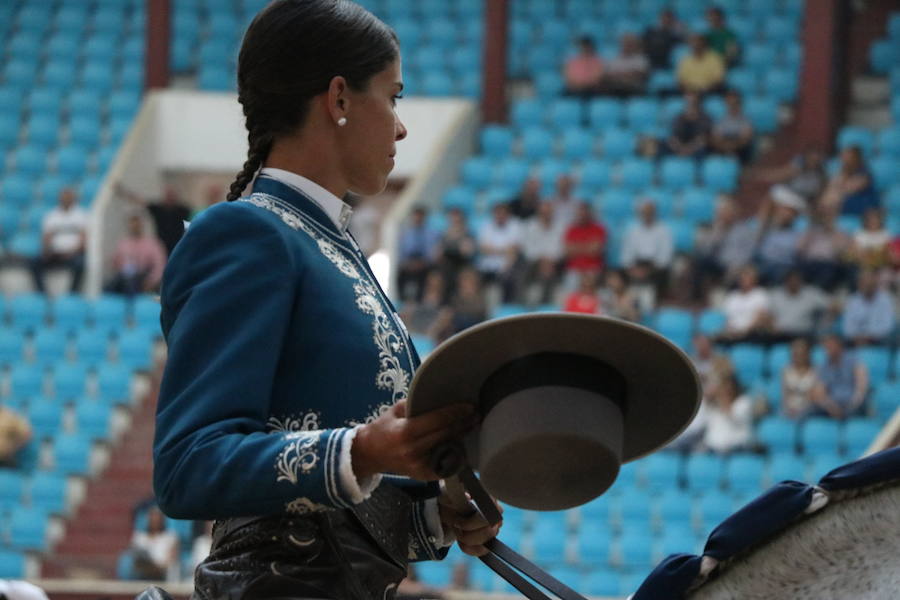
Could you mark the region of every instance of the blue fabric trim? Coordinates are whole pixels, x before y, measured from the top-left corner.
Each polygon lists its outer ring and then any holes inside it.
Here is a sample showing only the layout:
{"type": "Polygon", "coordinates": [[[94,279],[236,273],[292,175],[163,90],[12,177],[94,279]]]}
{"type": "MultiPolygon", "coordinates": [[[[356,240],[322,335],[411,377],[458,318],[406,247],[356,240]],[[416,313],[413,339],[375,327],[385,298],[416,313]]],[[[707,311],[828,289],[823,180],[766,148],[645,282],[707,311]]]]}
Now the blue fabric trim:
{"type": "Polygon", "coordinates": [[[885,450],[836,468],[829,472],[820,480],[819,485],[826,490],[839,490],[864,487],[882,482],[900,478],[900,447],[885,450]]]}
{"type": "Polygon", "coordinates": [[[696,579],[700,572],[701,557],[688,554],[674,554],[663,560],[650,574],[634,594],[632,600],[680,600],[696,579]]]}
{"type": "Polygon", "coordinates": [[[284,200],[306,215],[313,219],[320,225],[327,229],[339,238],[342,238],[342,234],[322,208],[310,198],[296,189],[280,181],[261,174],[254,182],[252,189],[253,193],[262,193],[271,195],[284,200]]]}

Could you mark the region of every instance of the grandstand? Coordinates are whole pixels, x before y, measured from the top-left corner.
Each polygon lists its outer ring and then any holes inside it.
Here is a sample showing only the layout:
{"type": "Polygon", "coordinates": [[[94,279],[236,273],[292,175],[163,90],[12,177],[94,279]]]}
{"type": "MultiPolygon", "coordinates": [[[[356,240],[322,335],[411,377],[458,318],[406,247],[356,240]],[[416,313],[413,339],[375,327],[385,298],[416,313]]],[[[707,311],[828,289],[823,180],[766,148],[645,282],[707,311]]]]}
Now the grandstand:
{"type": "MultiPolygon", "coordinates": [[[[713,223],[723,195],[735,199],[749,218],[766,200],[770,184],[759,175],[812,145],[827,151],[827,177],[842,171],[841,150],[859,147],[891,241],[900,237],[900,16],[886,1],[870,0],[852,10],[832,0],[649,0],[505,0],[492,7],[482,0],[365,0],[360,2],[394,28],[401,42],[406,101],[454,97],[480,109],[484,124],[463,145],[472,151],[439,154],[427,189],[411,174],[395,181],[379,232],[396,275],[399,258],[396,238],[414,204],[429,208],[428,226],[440,237],[459,210],[473,235],[490,223],[494,208],[519,196],[528,179],[538,179],[541,198],[552,198],[563,175],[574,180],[573,197],[588,202],[605,230],[604,268],[623,269],[622,243],[643,199],[653,199],[660,221],[670,228],[677,265],[690,265],[698,257],[698,232],[713,223]],[[650,71],[643,92],[623,97],[605,94],[584,97],[567,93],[564,69],[579,36],[590,35],[603,61],[615,59],[622,35],[642,33],[669,7],[687,32],[706,32],[710,7],[721,7],[741,49],[722,86],[702,97],[702,108],[713,123],[726,115],[725,89],[739,91],[754,134],[751,161],[710,151],[698,159],[647,149],[648,140],[664,148],[672,123],[684,110],[677,65],[690,51],[683,42],[673,49],[669,66],[650,71]],[[818,85],[847,91],[825,100],[818,85]],[[494,30],[499,15],[505,18],[506,36],[494,30]],[[500,104],[488,97],[502,88],[500,104]]],[[[147,181],[127,166],[142,160],[140,114],[147,114],[148,12],[161,9],[170,21],[167,43],[170,87],[205,98],[234,94],[237,53],[244,31],[266,0],[10,0],[0,5],[3,52],[0,66],[0,219],[0,405],[28,418],[34,436],[8,467],[0,467],[0,578],[41,579],[51,591],[68,589],[56,579],[135,579],[129,547],[132,530],[146,527],[156,386],[164,358],[155,294],[130,297],[101,291],[98,285],[63,293],[68,278],[54,272],[47,294],[38,293],[28,280],[29,266],[42,255],[42,222],[65,188],[73,188],[103,243],[91,248],[93,281],[107,280],[113,243],[121,234],[113,208],[124,203],[111,189],[122,180],[147,181]]],[[[708,535],[721,521],[780,480],[811,481],[879,446],[895,445],[900,387],[899,329],[895,327],[884,342],[854,351],[868,371],[870,390],[859,413],[843,420],[818,415],[800,420],[785,415],[780,373],[790,360],[789,344],[747,341],[719,346],[757,408],[752,447],[725,454],[667,449],[624,466],[610,492],[579,508],[543,514],[506,506],[501,539],[586,596],[619,597],[633,593],[658,561],[673,553],[702,554],[708,535]]],[[[695,334],[716,337],[725,328],[724,283],[707,297],[680,294],[674,271],[666,291],[641,308],[640,321],[692,353],[695,334]]],[[[415,577],[424,584],[472,598],[516,591],[483,565],[455,548],[444,561],[415,564],[415,577]]],[[[568,285],[561,277],[551,302],[532,302],[524,295],[503,303],[488,289],[485,318],[562,308],[568,285]]],[[[168,519],[182,548],[172,590],[189,575],[195,523],[168,519]]],[[[897,312],[900,257],[877,265],[897,312]]],[[[453,329],[413,330],[416,347],[424,357],[453,329]]],[[[859,214],[840,215],[837,225],[852,237],[863,228],[859,214]]],[[[206,174],[226,182],[242,162],[241,148],[225,167],[206,174]]],[[[392,280],[390,289],[404,315],[417,307],[392,280]]],[[[840,304],[855,290],[848,279],[829,299],[840,304]]],[[[812,227],[812,215],[800,215],[790,226],[800,233],[812,227]]],[[[840,318],[822,325],[817,334],[843,330],[840,318]]],[[[107,595],[127,597],[131,588],[98,587],[107,595]]],[[[818,367],[826,354],[817,340],[811,356],[818,367]]],[[[153,181],[172,175],[158,165],[153,181]]]]}

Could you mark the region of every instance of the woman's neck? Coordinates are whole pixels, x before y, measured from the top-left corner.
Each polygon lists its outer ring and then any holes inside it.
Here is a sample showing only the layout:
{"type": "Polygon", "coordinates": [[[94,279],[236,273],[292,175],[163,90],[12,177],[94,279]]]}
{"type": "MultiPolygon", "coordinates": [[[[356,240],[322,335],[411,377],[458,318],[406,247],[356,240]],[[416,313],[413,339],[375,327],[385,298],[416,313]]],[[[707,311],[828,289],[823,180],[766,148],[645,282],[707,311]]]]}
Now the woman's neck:
{"type": "Polygon", "coordinates": [[[280,139],[275,141],[269,154],[263,164],[264,167],[276,168],[298,174],[314,182],[327,190],[339,198],[343,198],[346,194],[349,187],[338,166],[339,161],[331,158],[334,153],[327,149],[324,144],[318,149],[307,143],[302,143],[294,137],[280,139]]]}

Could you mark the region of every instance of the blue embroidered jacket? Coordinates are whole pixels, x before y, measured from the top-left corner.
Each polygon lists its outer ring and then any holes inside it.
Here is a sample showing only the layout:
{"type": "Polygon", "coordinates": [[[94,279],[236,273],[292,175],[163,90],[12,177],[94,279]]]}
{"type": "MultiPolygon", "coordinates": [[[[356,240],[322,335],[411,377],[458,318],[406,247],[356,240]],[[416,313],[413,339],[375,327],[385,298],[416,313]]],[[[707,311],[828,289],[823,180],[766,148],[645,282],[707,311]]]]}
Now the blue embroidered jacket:
{"type": "MultiPolygon", "coordinates": [[[[379,286],[352,237],[337,228],[320,207],[300,191],[275,179],[260,175],[250,196],[209,208],[196,217],[169,259],[162,285],[162,325],[169,352],[159,397],[154,455],[154,488],[162,510],[172,517],[205,519],[280,513],[303,514],[312,511],[346,507],[362,501],[379,481],[357,482],[351,468],[350,449],[356,426],[371,420],[406,395],[419,358],[395,310],[379,286]]],[[[411,560],[440,558],[446,553],[428,527],[426,503],[434,504],[438,486],[394,478],[415,500],[409,552],[411,560]]]]}

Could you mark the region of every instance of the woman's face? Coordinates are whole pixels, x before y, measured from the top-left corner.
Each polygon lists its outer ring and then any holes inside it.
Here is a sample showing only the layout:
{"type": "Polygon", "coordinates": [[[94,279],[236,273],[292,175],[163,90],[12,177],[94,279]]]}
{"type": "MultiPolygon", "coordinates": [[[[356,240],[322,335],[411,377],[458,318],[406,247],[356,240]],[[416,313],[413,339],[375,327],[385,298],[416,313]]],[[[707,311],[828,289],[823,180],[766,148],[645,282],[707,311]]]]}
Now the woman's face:
{"type": "Polygon", "coordinates": [[[350,90],[348,96],[351,102],[347,112],[347,125],[343,127],[344,153],[348,184],[351,191],[366,196],[378,194],[385,188],[389,174],[393,168],[397,142],[405,138],[408,132],[395,112],[396,98],[402,89],[401,65],[399,57],[370,79],[367,89],[361,92],[350,90]]]}

